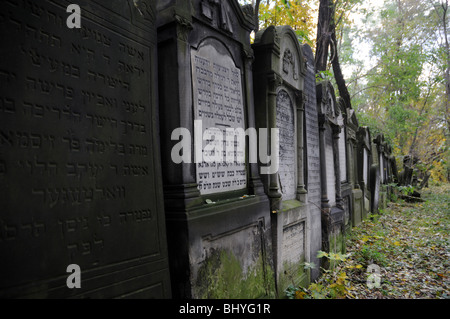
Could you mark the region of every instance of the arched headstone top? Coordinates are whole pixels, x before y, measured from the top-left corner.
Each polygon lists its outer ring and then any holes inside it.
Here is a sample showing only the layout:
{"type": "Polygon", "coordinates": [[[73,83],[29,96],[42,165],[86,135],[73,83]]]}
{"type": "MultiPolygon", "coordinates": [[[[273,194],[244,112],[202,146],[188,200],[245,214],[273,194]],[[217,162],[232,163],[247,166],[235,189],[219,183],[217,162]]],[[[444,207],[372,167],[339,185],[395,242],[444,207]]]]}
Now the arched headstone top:
{"type": "Polygon", "coordinates": [[[162,26],[166,27],[175,20],[179,26],[176,37],[192,44],[195,39],[201,38],[201,34],[196,34],[188,39],[190,32],[195,33],[204,28],[211,28],[215,30],[225,37],[239,42],[244,45],[244,50],[251,51],[250,46],[250,33],[255,29],[255,22],[253,13],[248,6],[241,6],[237,0],[230,0],[226,1],[220,0],[166,0],[162,1],[156,1],[157,10],[158,12],[156,22],[158,28],[162,26]]]}
{"type": "Polygon", "coordinates": [[[317,86],[317,96],[318,110],[320,114],[324,116],[329,121],[337,125],[337,118],[341,112],[337,105],[335,93],[334,89],[330,81],[321,81],[317,86]]]}
{"type": "Polygon", "coordinates": [[[337,104],[339,112],[341,113],[344,118],[346,118],[347,113],[347,109],[346,104],[343,98],[341,97],[339,97],[335,100],[337,100],[337,104]]]}
{"type": "Polygon", "coordinates": [[[377,134],[374,139],[374,142],[378,144],[382,144],[384,141],[384,135],[382,134],[377,134]]]}
{"type": "Polygon", "coordinates": [[[279,42],[280,42],[278,34],[275,26],[272,25],[268,27],[260,30],[255,34],[255,38],[253,46],[268,46],[270,47],[276,45],[279,49],[279,42]]]}
{"type": "Polygon", "coordinates": [[[290,26],[282,26],[276,28],[280,38],[280,55],[281,60],[279,72],[282,75],[283,79],[293,86],[298,89],[303,90],[303,79],[306,72],[306,60],[303,56],[297,36],[290,26]]]}
{"type": "Polygon", "coordinates": [[[384,134],[377,134],[373,140],[374,143],[376,144],[378,152],[381,153],[383,153],[385,148],[384,134]]]}
{"type": "Polygon", "coordinates": [[[313,52],[311,48],[308,44],[304,43],[306,44],[301,44],[301,49],[305,59],[305,69],[312,68],[315,70],[314,60],[314,56],[313,52]]]}
{"type": "Polygon", "coordinates": [[[371,136],[369,127],[365,126],[361,126],[363,127],[359,127],[358,132],[358,134],[360,141],[361,144],[370,151],[371,149],[371,136]]]}
{"type": "Polygon", "coordinates": [[[279,74],[283,80],[283,83],[288,84],[298,90],[303,90],[303,80],[306,73],[306,60],[303,55],[296,33],[290,26],[269,26],[256,34],[253,46],[254,49],[267,55],[270,54],[271,58],[265,60],[266,65],[261,67],[265,68],[270,67],[271,70],[279,74]]]}
{"type": "Polygon", "coordinates": [[[348,107],[346,112],[347,122],[348,124],[352,125],[355,130],[359,127],[359,123],[357,118],[355,110],[351,109],[353,108],[348,107]]]}

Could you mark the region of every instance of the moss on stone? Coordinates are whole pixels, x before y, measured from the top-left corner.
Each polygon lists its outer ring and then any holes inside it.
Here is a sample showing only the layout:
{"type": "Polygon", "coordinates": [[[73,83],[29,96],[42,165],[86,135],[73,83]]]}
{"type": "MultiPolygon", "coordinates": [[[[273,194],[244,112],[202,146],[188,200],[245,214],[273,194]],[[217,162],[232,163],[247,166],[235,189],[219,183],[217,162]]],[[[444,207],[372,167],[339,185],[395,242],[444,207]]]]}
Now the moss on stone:
{"type": "Polygon", "coordinates": [[[282,205],[281,212],[288,211],[301,206],[306,205],[304,204],[303,204],[297,200],[285,200],[287,201],[282,201],[282,205]]]}
{"type": "Polygon", "coordinates": [[[284,295],[283,292],[291,285],[297,287],[301,286],[306,287],[310,284],[309,280],[310,276],[309,274],[309,270],[305,270],[304,265],[304,259],[294,264],[285,262],[279,274],[277,286],[278,286],[278,290],[280,297],[284,295]]]}
{"type": "Polygon", "coordinates": [[[260,254],[253,267],[244,272],[241,265],[237,258],[229,251],[222,250],[215,252],[205,260],[198,273],[197,288],[199,298],[208,299],[251,298],[257,298],[266,297],[273,298],[275,295],[274,278],[273,270],[268,265],[264,265],[262,256],[260,254]]]}

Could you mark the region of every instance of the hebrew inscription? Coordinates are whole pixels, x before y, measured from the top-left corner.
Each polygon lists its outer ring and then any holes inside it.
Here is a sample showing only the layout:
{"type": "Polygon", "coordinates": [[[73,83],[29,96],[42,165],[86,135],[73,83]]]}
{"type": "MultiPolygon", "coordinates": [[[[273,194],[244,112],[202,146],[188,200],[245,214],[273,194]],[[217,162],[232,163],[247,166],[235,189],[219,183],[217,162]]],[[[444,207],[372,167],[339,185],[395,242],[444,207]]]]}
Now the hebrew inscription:
{"type": "MultiPolygon", "coordinates": [[[[245,145],[236,138],[227,138],[227,134],[232,134],[225,129],[240,129],[245,130],[243,98],[241,79],[241,71],[236,66],[230,56],[216,50],[215,46],[207,44],[198,50],[192,49],[191,56],[195,120],[202,120],[203,133],[207,128],[216,128],[222,131],[223,147],[223,161],[203,162],[197,163],[196,171],[200,194],[206,194],[223,192],[242,189],[246,187],[246,168],[245,161],[239,161],[238,158],[245,158],[245,145]],[[226,162],[226,152],[231,152],[235,158],[234,162],[226,162]]],[[[203,156],[213,154],[205,154],[205,146],[217,143],[215,139],[203,141],[203,156]]]]}
{"type": "MultiPolygon", "coordinates": [[[[0,35],[4,44],[0,50],[0,219],[1,288],[49,278],[63,273],[68,264],[77,263],[85,270],[148,256],[159,256],[160,246],[157,212],[157,192],[153,154],[153,133],[151,108],[154,103],[152,77],[154,56],[148,34],[125,32],[118,22],[114,31],[105,26],[112,24],[99,18],[89,18],[86,10],[81,29],[68,29],[65,23],[67,15],[65,8],[48,1],[11,1],[3,1],[0,6],[0,35]]],[[[104,13],[98,16],[113,17],[115,13],[106,9],[110,4],[105,2],[104,13]]]]}
{"type": "Polygon", "coordinates": [[[280,164],[278,172],[280,181],[280,189],[284,200],[294,199],[296,194],[296,178],[295,169],[296,165],[295,154],[296,156],[295,147],[295,131],[293,107],[291,99],[289,95],[285,90],[281,90],[277,95],[276,106],[276,125],[280,133],[280,145],[279,143],[280,164]]]}
{"type": "Polygon", "coordinates": [[[325,136],[325,147],[326,169],[327,193],[330,205],[336,205],[336,179],[334,162],[333,139],[331,129],[328,124],[326,125],[325,136]]]}
{"type": "Polygon", "coordinates": [[[338,123],[341,127],[341,130],[339,134],[339,156],[340,170],[340,174],[341,182],[343,182],[347,181],[347,164],[346,157],[347,159],[346,148],[346,128],[344,127],[344,123],[343,119],[342,114],[339,114],[338,119],[338,123]]]}
{"type": "Polygon", "coordinates": [[[308,55],[308,51],[307,56],[308,60],[304,86],[305,86],[305,97],[306,95],[305,108],[306,146],[307,176],[308,200],[313,203],[310,207],[311,213],[320,216],[320,212],[319,208],[321,204],[321,182],[320,178],[321,174],[320,161],[319,134],[319,127],[316,100],[315,73],[313,56],[308,55]]]}

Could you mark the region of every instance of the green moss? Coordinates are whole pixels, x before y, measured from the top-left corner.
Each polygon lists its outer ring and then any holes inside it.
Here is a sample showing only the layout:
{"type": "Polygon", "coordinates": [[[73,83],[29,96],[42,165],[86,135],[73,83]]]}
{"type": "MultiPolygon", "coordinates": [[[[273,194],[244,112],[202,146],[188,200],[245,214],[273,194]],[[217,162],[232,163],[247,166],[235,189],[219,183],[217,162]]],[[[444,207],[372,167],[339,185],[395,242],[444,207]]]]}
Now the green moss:
{"type": "Polygon", "coordinates": [[[305,205],[300,202],[296,200],[287,200],[282,202],[282,206],[281,210],[282,212],[291,210],[293,209],[305,205]]]}
{"type": "Polygon", "coordinates": [[[383,191],[380,191],[379,196],[379,209],[385,209],[387,206],[387,192],[383,191]]]}
{"type": "MultiPolygon", "coordinates": [[[[331,234],[330,239],[330,252],[344,254],[346,251],[345,239],[345,235],[339,232],[337,233],[338,232],[331,234]]],[[[336,266],[339,261],[331,260],[330,259],[330,263],[329,267],[332,269],[336,266]]]]}
{"type": "MultiPolygon", "coordinates": [[[[291,284],[295,287],[306,287],[310,284],[309,280],[310,276],[309,274],[310,270],[305,270],[304,265],[304,260],[302,260],[294,264],[285,262],[279,275],[278,280],[278,291],[281,292],[285,291],[291,284]]],[[[279,295],[282,296],[282,294],[279,295]]]]}
{"type": "Polygon", "coordinates": [[[199,298],[208,299],[251,298],[256,298],[267,297],[271,298],[275,297],[274,276],[272,269],[268,265],[264,265],[262,256],[260,255],[254,265],[244,273],[241,265],[237,258],[230,252],[222,250],[214,252],[208,259],[207,257],[199,271],[196,290],[198,291],[199,298]]]}

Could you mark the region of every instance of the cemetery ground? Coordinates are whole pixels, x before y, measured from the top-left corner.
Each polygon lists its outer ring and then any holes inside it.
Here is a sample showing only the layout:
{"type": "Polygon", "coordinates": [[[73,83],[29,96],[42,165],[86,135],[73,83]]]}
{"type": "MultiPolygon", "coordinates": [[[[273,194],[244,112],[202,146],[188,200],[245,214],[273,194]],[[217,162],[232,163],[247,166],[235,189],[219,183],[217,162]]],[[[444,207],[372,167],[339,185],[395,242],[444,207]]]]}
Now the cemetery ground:
{"type": "Polygon", "coordinates": [[[450,298],[450,241],[449,237],[450,223],[450,184],[445,184],[428,188],[421,191],[423,202],[417,203],[410,203],[397,199],[389,203],[388,207],[376,215],[372,215],[360,225],[353,228],[351,233],[347,237],[347,246],[345,254],[321,253],[325,258],[329,258],[334,266],[329,270],[325,270],[322,276],[307,288],[296,288],[292,286],[286,290],[288,297],[300,299],[315,298],[398,299],[408,299],[417,298],[430,299],[450,298]],[[374,277],[369,278],[369,286],[367,267],[373,264],[378,265],[380,270],[379,285],[374,284],[374,277]]]}

